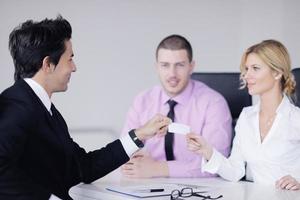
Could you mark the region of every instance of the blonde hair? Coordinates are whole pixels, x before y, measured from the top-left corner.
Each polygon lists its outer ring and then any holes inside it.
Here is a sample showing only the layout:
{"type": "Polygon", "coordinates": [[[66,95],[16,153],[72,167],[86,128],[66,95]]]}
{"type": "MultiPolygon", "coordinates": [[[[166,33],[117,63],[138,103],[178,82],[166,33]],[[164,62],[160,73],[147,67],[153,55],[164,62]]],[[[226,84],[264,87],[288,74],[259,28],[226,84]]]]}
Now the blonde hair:
{"type": "Polygon", "coordinates": [[[295,91],[296,83],[293,75],[291,72],[291,63],[289,54],[286,48],[283,44],[278,41],[274,40],[265,40],[248,48],[245,52],[242,57],[240,66],[241,74],[240,78],[241,80],[241,88],[246,88],[246,83],[244,77],[246,73],[246,68],[245,64],[248,56],[250,53],[254,53],[268,66],[273,70],[281,74],[282,74],[281,81],[281,89],[287,96],[292,97],[295,91]]]}

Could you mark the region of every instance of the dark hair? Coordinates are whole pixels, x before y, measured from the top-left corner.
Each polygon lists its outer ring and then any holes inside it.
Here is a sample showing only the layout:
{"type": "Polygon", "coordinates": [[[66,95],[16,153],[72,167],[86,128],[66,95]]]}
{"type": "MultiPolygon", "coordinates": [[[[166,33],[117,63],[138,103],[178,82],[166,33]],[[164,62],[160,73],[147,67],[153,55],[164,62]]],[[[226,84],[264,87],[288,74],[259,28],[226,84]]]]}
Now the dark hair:
{"type": "Polygon", "coordinates": [[[182,36],[178,35],[170,35],[163,39],[159,44],[156,50],[156,60],[158,57],[158,53],[159,49],[164,48],[164,49],[175,50],[186,50],[187,52],[189,61],[191,62],[193,58],[193,54],[191,45],[187,39],[182,36]]]}
{"type": "Polygon", "coordinates": [[[43,59],[48,56],[51,63],[57,65],[61,56],[65,50],[65,41],[71,39],[72,29],[70,23],[61,16],[60,15],[55,19],[45,19],[39,22],[35,22],[31,20],[29,20],[21,24],[12,31],[9,36],[9,48],[14,64],[15,68],[14,79],[17,80],[23,78],[30,78],[34,76],[39,70],[42,66],[43,59]]]}

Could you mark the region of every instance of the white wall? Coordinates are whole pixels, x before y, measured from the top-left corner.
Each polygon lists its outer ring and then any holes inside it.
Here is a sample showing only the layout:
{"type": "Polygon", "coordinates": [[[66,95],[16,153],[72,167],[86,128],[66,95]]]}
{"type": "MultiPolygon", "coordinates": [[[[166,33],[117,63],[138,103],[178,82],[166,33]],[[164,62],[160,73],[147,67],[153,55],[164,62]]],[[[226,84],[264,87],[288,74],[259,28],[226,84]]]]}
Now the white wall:
{"type": "Polygon", "coordinates": [[[73,45],[78,71],[73,75],[68,91],[64,94],[55,94],[53,100],[64,116],[71,129],[100,129],[104,132],[110,132],[118,134],[122,128],[126,113],[134,96],[140,91],[158,83],[154,68],[155,59],[154,54],[157,44],[167,35],[175,33],[184,35],[189,39],[193,47],[197,71],[238,71],[239,62],[243,51],[251,45],[264,39],[274,38],[283,42],[290,51],[294,66],[300,66],[300,45],[299,41],[300,29],[300,1],[296,0],[193,0],[186,1],[174,0],[117,0],[103,1],[89,0],[85,1],[57,0],[46,1],[36,0],[19,1],[15,0],[0,0],[0,92],[13,83],[13,65],[8,50],[8,36],[12,29],[20,23],[28,19],[40,20],[46,17],[53,18],[59,13],[69,20],[73,28],[73,45]]]}

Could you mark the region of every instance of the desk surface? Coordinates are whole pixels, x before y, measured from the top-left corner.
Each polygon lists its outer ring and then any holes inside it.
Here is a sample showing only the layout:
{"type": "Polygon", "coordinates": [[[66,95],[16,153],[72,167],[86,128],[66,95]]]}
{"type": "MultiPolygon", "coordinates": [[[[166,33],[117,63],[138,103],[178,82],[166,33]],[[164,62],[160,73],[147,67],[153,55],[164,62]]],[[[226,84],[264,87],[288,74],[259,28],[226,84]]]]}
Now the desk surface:
{"type": "MultiPolygon", "coordinates": [[[[220,178],[194,178],[190,179],[182,178],[164,178],[142,179],[127,179],[121,177],[118,171],[116,171],[103,178],[91,184],[80,184],[71,188],[69,192],[70,196],[75,200],[127,200],[140,199],[142,198],[137,198],[112,192],[105,189],[108,185],[117,185],[115,186],[124,185],[128,186],[131,185],[144,185],[162,183],[177,183],[191,185],[204,186],[208,186],[212,188],[208,195],[215,197],[221,194],[223,197],[219,200],[300,200],[300,191],[291,191],[276,189],[275,186],[271,186],[261,185],[249,182],[242,182],[234,183],[226,181],[220,178]]],[[[160,197],[144,198],[141,199],[164,200],[170,200],[169,196],[164,197],[160,197]]],[[[186,200],[195,200],[200,199],[199,197],[190,197],[186,200]]]]}

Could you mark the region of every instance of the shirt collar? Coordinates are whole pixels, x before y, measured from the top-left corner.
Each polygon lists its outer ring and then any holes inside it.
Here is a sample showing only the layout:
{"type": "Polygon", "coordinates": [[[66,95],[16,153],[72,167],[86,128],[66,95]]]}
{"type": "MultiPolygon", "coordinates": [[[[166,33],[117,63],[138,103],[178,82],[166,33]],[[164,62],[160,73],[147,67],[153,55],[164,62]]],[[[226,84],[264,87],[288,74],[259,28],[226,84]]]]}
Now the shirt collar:
{"type": "Polygon", "coordinates": [[[291,108],[291,103],[288,97],[284,94],[283,98],[280,104],[276,110],[277,115],[278,113],[283,114],[288,114],[290,112],[291,108]]]}
{"type": "Polygon", "coordinates": [[[51,113],[51,101],[47,93],[43,87],[38,83],[32,79],[30,78],[25,78],[24,80],[31,88],[34,92],[39,98],[49,112],[51,113]]]}
{"type": "MultiPolygon", "coordinates": [[[[291,104],[289,99],[284,93],[283,98],[281,102],[277,108],[276,110],[276,114],[285,114],[289,113],[290,109],[291,109],[290,104],[291,104]]],[[[253,106],[254,109],[250,112],[247,114],[257,114],[260,110],[260,103],[261,103],[259,100],[257,104],[253,106]]]]}
{"type": "Polygon", "coordinates": [[[163,92],[162,98],[163,104],[167,103],[168,100],[171,99],[175,101],[179,104],[186,104],[190,98],[191,96],[191,95],[194,85],[192,81],[193,80],[189,80],[188,84],[184,90],[179,94],[176,96],[172,98],[170,96],[169,97],[165,91],[163,91],[163,92]]]}

